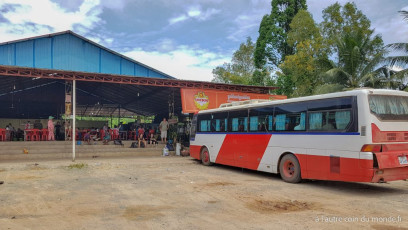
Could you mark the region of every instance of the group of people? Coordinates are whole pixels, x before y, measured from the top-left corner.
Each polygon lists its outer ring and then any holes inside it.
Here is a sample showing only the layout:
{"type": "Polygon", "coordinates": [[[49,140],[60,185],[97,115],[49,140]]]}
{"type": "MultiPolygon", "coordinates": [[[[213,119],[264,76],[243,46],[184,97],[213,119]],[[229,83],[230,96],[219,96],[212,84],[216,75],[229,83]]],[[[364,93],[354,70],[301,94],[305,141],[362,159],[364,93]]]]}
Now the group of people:
{"type": "MultiPolygon", "coordinates": [[[[13,137],[14,139],[17,135],[17,133],[15,129],[10,122],[9,125],[6,125],[6,140],[9,141],[13,140],[13,137]]],[[[20,128],[19,131],[21,132],[20,128]]]]}
{"type": "MultiPolygon", "coordinates": [[[[33,123],[32,125],[30,121],[27,121],[24,125],[23,123],[24,128],[23,130],[19,128],[15,129],[11,123],[9,123],[6,127],[6,139],[7,141],[18,140],[26,139],[25,137],[26,133],[25,131],[33,129],[39,130],[43,130],[43,126],[40,120],[36,120],[34,124],[33,123]]],[[[65,134],[64,136],[64,131],[63,126],[61,126],[59,120],[54,126],[53,118],[55,117],[50,116],[48,122],[47,131],[48,129],[47,140],[53,141],[51,140],[64,140],[65,134]]]]}
{"type": "MultiPolygon", "coordinates": [[[[137,132],[138,148],[147,146],[147,143],[152,144],[158,144],[158,135],[157,135],[155,130],[151,127],[148,128],[148,130],[145,130],[143,126],[141,125],[137,127],[137,132]]],[[[166,143],[167,141],[167,131],[169,128],[169,124],[166,119],[167,118],[163,118],[163,120],[159,125],[160,135],[162,143],[166,143]]]]}
{"type": "MultiPolygon", "coordinates": [[[[119,139],[119,133],[123,128],[122,124],[113,128],[111,133],[111,129],[106,122],[101,130],[103,133],[101,134],[98,128],[93,128],[84,134],[83,140],[90,144],[90,141],[94,141],[103,140],[103,143],[106,144],[111,140],[119,139]]],[[[72,134],[70,122],[63,122],[61,126],[60,121],[54,122],[54,117],[50,115],[47,124],[47,132],[48,130],[47,139],[48,141],[63,140],[72,140],[71,134],[72,134]]],[[[139,147],[143,146],[147,146],[147,143],[152,144],[157,144],[159,140],[158,139],[159,134],[156,134],[156,130],[151,126],[149,126],[146,131],[143,125],[139,125],[136,130],[138,143],[139,147]]],[[[6,140],[13,140],[13,138],[24,138],[25,132],[19,128],[15,130],[11,123],[6,126],[6,140]]],[[[165,117],[159,125],[160,135],[162,143],[167,143],[167,132],[169,128],[169,124],[165,117]]],[[[29,120],[24,125],[24,130],[29,130],[33,129],[42,130],[44,125],[37,119],[33,125],[29,120]]],[[[76,132],[77,139],[82,140],[82,134],[77,127],[76,132]]]]}

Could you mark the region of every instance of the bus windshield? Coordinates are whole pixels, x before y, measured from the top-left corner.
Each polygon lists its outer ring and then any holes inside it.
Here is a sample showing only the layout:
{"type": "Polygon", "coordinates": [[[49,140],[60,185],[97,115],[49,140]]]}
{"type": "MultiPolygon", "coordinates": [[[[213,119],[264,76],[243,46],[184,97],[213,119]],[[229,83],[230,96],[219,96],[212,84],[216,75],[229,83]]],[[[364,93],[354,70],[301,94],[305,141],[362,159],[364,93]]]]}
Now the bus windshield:
{"type": "Polygon", "coordinates": [[[408,97],[402,96],[380,95],[369,95],[369,104],[371,112],[378,118],[382,120],[392,120],[390,121],[408,120],[408,97]]]}

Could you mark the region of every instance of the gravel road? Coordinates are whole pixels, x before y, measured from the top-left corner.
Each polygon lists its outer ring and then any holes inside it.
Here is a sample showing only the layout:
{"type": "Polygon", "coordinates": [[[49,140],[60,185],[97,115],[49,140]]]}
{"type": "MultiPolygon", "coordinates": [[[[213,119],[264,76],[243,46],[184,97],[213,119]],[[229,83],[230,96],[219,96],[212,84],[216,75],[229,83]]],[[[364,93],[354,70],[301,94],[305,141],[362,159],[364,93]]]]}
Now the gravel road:
{"type": "Polygon", "coordinates": [[[319,181],[307,181],[297,184],[284,183],[278,175],[274,175],[218,165],[207,167],[190,158],[174,157],[139,157],[135,158],[97,158],[72,162],[68,160],[27,162],[0,162],[0,181],[5,181],[0,186],[0,229],[290,229],[408,229],[408,181],[400,181],[381,184],[335,182],[319,181]]]}

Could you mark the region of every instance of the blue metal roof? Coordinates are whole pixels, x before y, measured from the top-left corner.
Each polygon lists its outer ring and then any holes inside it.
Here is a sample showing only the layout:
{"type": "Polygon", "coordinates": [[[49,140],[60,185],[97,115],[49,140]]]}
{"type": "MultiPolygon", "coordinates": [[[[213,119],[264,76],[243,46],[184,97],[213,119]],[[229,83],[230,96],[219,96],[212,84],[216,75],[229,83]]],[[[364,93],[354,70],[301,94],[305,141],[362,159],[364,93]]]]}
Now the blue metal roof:
{"type": "Polygon", "coordinates": [[[174,77],[157,70],[125,56],[100,45],[69,30],[62,32],[35,37],[8,42],[0,43],[0,65],[6,65],[50,69],[55,69],[69,71],[75,71],[99,73],[124,75],[144,77],[149,77],[174,79],[174,77]]]}

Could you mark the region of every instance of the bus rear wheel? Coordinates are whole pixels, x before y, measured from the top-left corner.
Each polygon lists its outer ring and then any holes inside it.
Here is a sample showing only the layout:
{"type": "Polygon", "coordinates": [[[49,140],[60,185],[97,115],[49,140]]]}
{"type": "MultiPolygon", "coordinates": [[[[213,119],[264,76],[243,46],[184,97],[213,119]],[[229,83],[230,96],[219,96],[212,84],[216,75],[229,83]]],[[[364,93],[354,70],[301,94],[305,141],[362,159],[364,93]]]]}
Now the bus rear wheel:
{"type": "Polygon", "coordinates": [[[301,178],[300,165],[296,157],[295,156],[291,154],[286,154],[281,160],[279,166],[279,171],[282,179],[286,182],[293,183],[297,183],[301,181],[301,178]]]}
{"type": "Polygon", "coordinates": [[[208,166],[212,165],[212,163],[211,163],[208,149],[205,146],[201,151],[201,160],[203,165],[208,166]]]}

